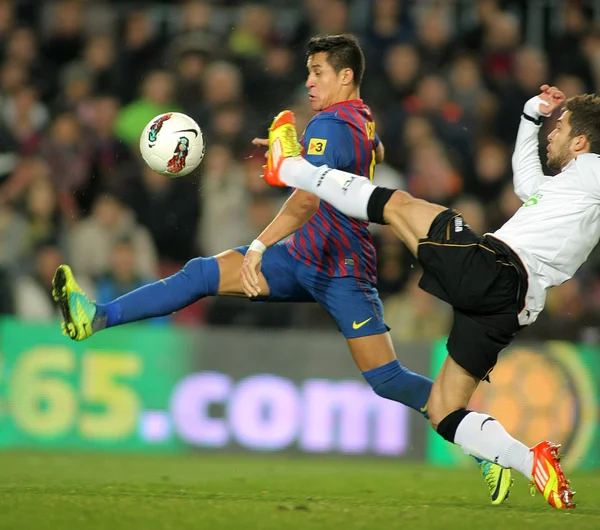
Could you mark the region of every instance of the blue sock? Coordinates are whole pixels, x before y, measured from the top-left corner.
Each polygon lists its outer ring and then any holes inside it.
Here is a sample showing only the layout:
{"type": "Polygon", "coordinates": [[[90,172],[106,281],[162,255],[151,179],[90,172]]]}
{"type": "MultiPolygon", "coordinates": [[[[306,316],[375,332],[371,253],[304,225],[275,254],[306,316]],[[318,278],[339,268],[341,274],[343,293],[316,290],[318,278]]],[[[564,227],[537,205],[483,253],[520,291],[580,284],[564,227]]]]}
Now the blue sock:
{"type": "Polygon", "coordinates": [[[432,380],[414,373],[402,366],[397,359],[386,364],[362,373],[364,377],[378,395],[385,398],[399,402],[415,410],[427,418],[427,409],[426,407],[432,385],[432,380]]]}
{"type": "MultiPolygon", "coordinates": [[[[376,393],[382,397],[399,402],[415,410],[428,419],[428,416],[426,407],[432,385],[432,381],[425,377],[410,371],[401,365],[397,359],[389,363],[361,373],[376,393]]],[[[484,460],[474,457],[478,464],[484,460]]]]}
{"type": "Polygon", "coordinates": [[[182,270],[167,278],[144,286],[122,296],[106,304],[96,304],[97,310],[94,321],[105,325],[94,326],[94,330],[160,316],[168,315],[187,306],[204,297],[216,295],[218,290],[220,275],[219,266],[215,257],[208,258],[196,258],[188,262],[182,270]]]}

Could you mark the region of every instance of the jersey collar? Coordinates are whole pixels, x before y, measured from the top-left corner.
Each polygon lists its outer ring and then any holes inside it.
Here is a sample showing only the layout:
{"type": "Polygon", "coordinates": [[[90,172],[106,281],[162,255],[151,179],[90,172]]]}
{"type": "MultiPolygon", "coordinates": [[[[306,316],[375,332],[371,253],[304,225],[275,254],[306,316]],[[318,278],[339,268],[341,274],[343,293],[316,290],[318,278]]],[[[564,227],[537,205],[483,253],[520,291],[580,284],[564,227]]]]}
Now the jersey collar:
{"type": "Polygon", "coordinates": [[[363,104],[363,100],[361,99],[353,99],[351,100],[347,100],[335,103],[324,109],[323,110],[323,111],[327,111],[332,110],[341,106],[362,106],[363,104]]]}

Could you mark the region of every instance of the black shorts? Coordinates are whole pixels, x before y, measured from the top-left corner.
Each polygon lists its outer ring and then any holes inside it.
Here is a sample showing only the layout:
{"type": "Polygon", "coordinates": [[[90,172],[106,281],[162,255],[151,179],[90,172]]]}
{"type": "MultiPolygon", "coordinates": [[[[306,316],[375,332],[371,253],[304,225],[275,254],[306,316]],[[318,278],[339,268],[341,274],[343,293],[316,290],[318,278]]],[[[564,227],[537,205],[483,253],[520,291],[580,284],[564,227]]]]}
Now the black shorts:
{"type": "Polygon", "coordinates": [[[481,236],[473,232],[458,213],[447,209],[436,217],[429,230],[428,237],[419,241],[417,257],[423,269],[423,275],[419,284],[422,289],[452,305],[454,310],[454,320],[447,344],[449,354],[461,367],[479,379],[485,379],[496,363],[498,355],[511,341],[519,329],[518,315],[523,307],[527,285],[526,272],[518,256],[502,242],[490,236],[481,236]]]}

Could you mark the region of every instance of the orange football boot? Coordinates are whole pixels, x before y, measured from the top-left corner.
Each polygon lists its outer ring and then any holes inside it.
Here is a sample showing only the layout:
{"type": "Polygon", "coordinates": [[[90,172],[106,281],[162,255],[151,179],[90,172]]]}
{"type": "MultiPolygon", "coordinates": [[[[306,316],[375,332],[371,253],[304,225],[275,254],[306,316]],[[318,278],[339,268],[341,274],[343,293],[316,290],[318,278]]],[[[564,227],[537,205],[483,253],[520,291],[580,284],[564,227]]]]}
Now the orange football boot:
{"type": "Polygon", "coordinates": [[[554,444],[547,441],[543,441],[531,448],[534,457],[531,487],[533,495],[535,492],[534,486],[539,490],[550,505],[555,508],[562,509],[573,509],[577,506],[573,501],[573,497],[575,492],[570,489],[570,483],[565,476],[560,463],[561,455],[557,452],[561,444],[554,444]]]}
{"type": "Polygon", "coordinates": [[[303,150],[298,140],[295,125],[295,117],[292,111],[288,110],[284,110],[276,116],[269,129],[269,147],[266,166],[263,177],[268,184],[272,186],[288,186],[281,179],[279,173],[282,164],[285,158],[299,156],[303,150]]]}

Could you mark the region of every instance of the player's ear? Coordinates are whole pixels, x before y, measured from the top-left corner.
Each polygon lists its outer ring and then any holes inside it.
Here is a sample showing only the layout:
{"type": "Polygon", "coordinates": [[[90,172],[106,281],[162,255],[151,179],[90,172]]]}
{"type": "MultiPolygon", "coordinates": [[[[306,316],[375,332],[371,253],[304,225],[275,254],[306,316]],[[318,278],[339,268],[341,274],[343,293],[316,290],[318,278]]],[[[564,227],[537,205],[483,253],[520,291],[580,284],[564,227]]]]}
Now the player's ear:
{"type": "Polygon", "coordinates": [[[341,71],[342,77],[342,84],[345,86],[352,84],[354,80],[354,77],[353,72],[351,68],[346,68],[341,71]]]}
{"type": "Polygon", "coordinates": [[[583,152],[589,152],[589,142],[586,136],[582,135],[577,135],[574,139],[573,147],[575,151],[580,153],[583,152]]]}

